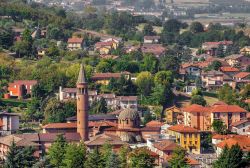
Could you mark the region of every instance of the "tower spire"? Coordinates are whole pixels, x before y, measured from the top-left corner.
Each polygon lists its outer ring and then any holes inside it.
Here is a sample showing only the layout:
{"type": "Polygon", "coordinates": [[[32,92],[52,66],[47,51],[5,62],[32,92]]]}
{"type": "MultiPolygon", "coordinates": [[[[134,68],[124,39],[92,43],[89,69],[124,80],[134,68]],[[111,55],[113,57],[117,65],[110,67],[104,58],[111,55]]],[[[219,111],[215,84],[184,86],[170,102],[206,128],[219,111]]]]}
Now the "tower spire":
{"type": "Polygon", "coordinates": [[[84,69],[83,64],[81,64],[81,65],[77,82],[77,131],[80,135],[82,140],[86,142],[89,138],[88,121],[88,110],[89,106],[88,99],[88,85],[86,81],[84,69]]]}
{"type": "Polygon", "coordinates": [[[78,77],[77,84],[86,83],[86,81],[85,72],[84,67],[82,63],[81,65],[78,77]]]}

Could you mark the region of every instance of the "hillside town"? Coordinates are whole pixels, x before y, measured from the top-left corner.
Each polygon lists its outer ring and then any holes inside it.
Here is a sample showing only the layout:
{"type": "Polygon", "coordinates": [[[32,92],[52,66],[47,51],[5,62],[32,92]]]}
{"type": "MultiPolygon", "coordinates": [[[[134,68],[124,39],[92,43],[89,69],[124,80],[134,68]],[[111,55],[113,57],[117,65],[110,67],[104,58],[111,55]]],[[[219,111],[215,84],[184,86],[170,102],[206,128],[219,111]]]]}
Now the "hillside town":
{"type": "MultiPolygon", "coordinates": [[[[247,20],[239,20],[230,26],[216,21],[185,21],[184,13],[193,10],[188,4],[177,1],[156,1],[154,7],[145,8],[152,1],[142,0],[139,4],[128,1],[103,1],[97,0],[80,2],[36,1],[2,0],[0,4],[0,167],[9,168],[149,168],[245,168],[250,167],[250,38],[249,33],[250,27],[247,20]],[[166,19],[159,17],[154,12],[161,8],[163,13],[169,6],[175,7],[166,19]],[[79,13],[74,6],[84,10],[79,13]],[[181,8],[180,4],[187,6],[191,8],[181,8]],[[153,17],[147,16],[151,12],[153,17]]],[[[199,7],[211,5],[212,1],[202,2],[199,7]]],[[[232,5],[232,13],[239,10],[232,5]]],[[[249,2],[244,1],[246,9],[249,2]]]]}

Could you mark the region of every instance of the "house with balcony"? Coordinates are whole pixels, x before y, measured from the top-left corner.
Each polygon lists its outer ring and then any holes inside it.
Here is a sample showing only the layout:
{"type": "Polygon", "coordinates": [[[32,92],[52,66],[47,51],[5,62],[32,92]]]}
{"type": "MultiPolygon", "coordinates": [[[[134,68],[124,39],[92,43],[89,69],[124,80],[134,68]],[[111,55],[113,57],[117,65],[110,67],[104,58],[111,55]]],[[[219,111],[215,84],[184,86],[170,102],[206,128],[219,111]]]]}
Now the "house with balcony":
{"type": "Polygon", "coordinates": [[[84,43],[84,39],[82,38],[72,37],[74,38],[69,38],[67,42],[67,48],[71,51],[75,50],[79,50],[83,49],[84,43]]]}
{"type": "Polygon", "coordinates": [[[182,125],[175,125],[168,128],[168,134],[175,137],[175,139],[176,143],[180,145],[181,147],[185,149],[189,152],[196,154],[200,154],[200,143],[201,141],[200,132],[199,130],[188,126],[182,125]]]}
{"type": "Polygon", "coordinates": [[[224,77],[224,73],[223,73],[219,71],[211,70],[212,71],[202,72],[201,75],[202,87],[206,88],[210,90],[211,89],[215,89],[222,86],[223,85],[224,77]]]}
{"type": "Polygon", "coordinates": [[[239,121],[245,120],[247,117],[247,112],[246,110],[242,108],[237,105],[229,105],[225,104],[223,105],[215,105],[211,107],[211,122],[212,124],[214,120],[219,120],[223,121],[227,128],[227,129],[231,130],[232,128],[232,124],[239,121]]]}
{"type": "Polygon", "coordinates": [[[184,117],[184,125],[197,129],[201,131],[210,131],[211,129],[211,115],[210,108],[208,107],[204,107],[200,105],[194,104],[191,105],[181,109],[183,113],[184,117]]]}
{"type": "Polygon", "coordinates": [[[247,130],[250,129],[250,119],[245,119],[243,120],[242,120],[232,123],[232,132],[234,132],[240,135],[246,135],[248,134],[247,130]]]}
{"type": "Polygon", "coordinates": [[[250,65],[250,58],[248,56],[240,54],[236,54],[232,55],[225,57],[225,60],[230,66],[235,67],[243,67],[249,65],[250,65]]]}

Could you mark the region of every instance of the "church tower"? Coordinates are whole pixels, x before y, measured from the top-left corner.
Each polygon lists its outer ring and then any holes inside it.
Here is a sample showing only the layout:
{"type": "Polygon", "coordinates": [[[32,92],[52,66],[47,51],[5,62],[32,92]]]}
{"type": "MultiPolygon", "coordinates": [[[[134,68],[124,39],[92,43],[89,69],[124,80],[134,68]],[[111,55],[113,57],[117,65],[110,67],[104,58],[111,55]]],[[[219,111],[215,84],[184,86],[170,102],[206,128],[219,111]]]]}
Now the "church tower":
{"type": "Polygon", "coordinates": [[[88,105],[89,107],[88,98],[88,88],[85,76],[85,73],[83,65],[81,63],[77,84],[77,131],[80,135],[82,140],[85,141],[89,140],[88,121],[88,105]]]}

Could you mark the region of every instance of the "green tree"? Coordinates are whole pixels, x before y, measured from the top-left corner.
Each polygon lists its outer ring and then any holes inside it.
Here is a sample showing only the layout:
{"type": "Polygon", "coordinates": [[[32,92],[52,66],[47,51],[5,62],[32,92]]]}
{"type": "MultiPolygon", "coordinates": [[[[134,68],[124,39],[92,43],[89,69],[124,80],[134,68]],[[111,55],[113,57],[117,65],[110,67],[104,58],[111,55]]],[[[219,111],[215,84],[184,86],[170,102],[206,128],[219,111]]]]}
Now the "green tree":
{"type": "Polygon", "coordinates": [[[186,155],[186,151],[182,148],[181,147],[177,147],[173,152],[172,157],[169,162],[170,163],[170,167],[173,168],[186,168],[188,167],[186,155]]]}
{"type": "Polygon", "coordinates": [[[48,154],[49,159],[52,166],[53,165],[55,167],[59,168],[59,167],[63,166],[64,155],[66,151],[66,149],[68,145],[66,141],[66,140],[62,134],[61,134],[59,135],[58,135],[56,140],[55,141],[51,146],[49,149],[48,154]]]}
{"type": "Polygon", "coordinates": [[[97,72],[102,72],[103,73],[108,72],[112,72],[113,71],[112,68],[112,64],[108,63],[110,62],[104,61],[100,61],[98,65],[96,67],[97,72]]]}
{"type": "Polygon", "coordinates": [[[64,168],[83,168],[85,162],[87,157],[86,154],[86,148],[84,144],[83,143],[77,144],[73,143],[71,144],[70,144],[66,147],[65,152],[64,159],[62,160],[64,168]]]}
{"type": "Polygon", "coordinates": [[[226,126],[222,120],[214,120],[212,124],[212,127],[215,132],[219,134],[226,134],[227,130],[226,126]]]}
{"type": "Polygon", "coordinates": [[[129,154],[130,167],[137,168],[153,168],[154,166],[154,161],[155,159],[151,156],[150,155],[147,150],[147,149],[143,147],[144,148],[137,148],[131,151],[129,154]]]}
{"type": "Polygon", "coordinates": [[[160,71],[156,73],[154,78],[154,82],[156,86],[158,84],[164,85],[171,84],[173,81],[173,75],[171,71],[160,71]]]}
{"type": "Polygon", "coordinates": [[[19,150],[14,141],[15,140],[13,140],[10,147],[8,152],[6,156],[6,160],[4,164],[4,167],[7,168],[17,168],[19,167],[18,163],[20,163],[19,157],[18,156],[19,150]]]}
{"type": "Polygon", "coordinates": [[[49,99],[45,106],[44,110],[45,122],[65,122],[66,120],[66,118],[74,116],[76,112],[76,103],[74,100],[70,100],[66,102],[62,102],[60,101],[56,98],[52,98],[50,99],[49,99]]]}
{"type": "Polygon", "coordinates": [[[222,65],[223,64],[219,61],[216,60],[212,62],[211,66],[214,70],[218,71],[222,65]]]}
{"type": "Polygon", "coordinates": [[[221,58],[223,58],[225,56],[224,49],[223,45],[220,44],[217,49],[216,51],[216,55],[221,58]]]}
{"type": "Polygon", "coordinates": [[[119,159],[121,162],[121,168],[127,168],[128,166],[128,155],[130,151],[131,151],[129,146],[128,145],[124,145],[120,148],[119,153],[119,159]]]}
{"type": "Polygon", "coordinates": [[[204,31],[204,29],[203,25],[199,22],[192,22],[190,26],[190,31],[193,33],[199,33],[204,31]]]}
{"type": "Polygon", "coordinates": [[[91,152],[89,153],[86,161],[85,162],[84,166],[87,168],[103,168],[104,166],[104,161],[103,161],[101,156],[100,158],[100,154],[97,148],[96,148],[91,152]]]}
{"type": "Polygon", "coordinates": [[[179,32],[182,26],[182,23],[175,19],[170,19],[164,23],[163,28],[163,33],[166,32],[175,32],[173,33],[179,32]]]}
{"type": "Polygon", "coordinates": [[[101,148],[100,152],[101,154],[102,159],[104,162],[104,167],[107,167],[109,160],[110,155],[111,157],[112,151],[112,147],[107,141],[101,148]]]}
{"type": "Polygon", "coordinates": [[[191,104],[196,104],[204,106],[207,104],[205,98],[204,100],[203,96],[197,95],[193,95],[195,96],[192,96],[191,100],[191,104]]]}
{"type": "Polygon", "coordinates": [[[27,109],[25,113],[26,118],[32,120],[37,120],[42,118],[43,116],[43,114],[40,109],[41,102],[40,100],[36,98],[32,98],[31,101],[30,100],[27,104],[27,109]]]}
{"type": "Polygon", "coordinates": [[[150,72],[144,71],[146,72],[143,72],[139,73],[137,77],[136,84],[139,90],[142,95],[147,96],[151,93],[151,89],[153,85],[153,81],[152,76],[150,72]]]}
{"type": "Polygon", "coordinates": [[[240,168],[244,167],[243,164],[244,163],[243,152],[239,145],[237,144],[235,145],[234,145],[230,148],[229,149],[226,145],[224,148],[218,159],[214,162],[213,167],[214,168],[219,168],[224,167],[229,168],[240,168]]]}
{"type": "Polygon", "coordinates": [[[155,34],[154,29],[153,31],[153,26],[150,24],[145,24],[143,30],[143,34],[146,36],[150,36],[155,34]]]}
{"type": "Polygon", "coordinates": [[[157,58],[151,54],[145,54],[143,58],[142,63],[140,66],[141,71],[148,71],[152,73],[153,73],[157,72],[158,66],[159,63],[157,58]]]}
{"type": "Polygon", "coordinates": [[[117,154],[113,152],[109,155],[109,156],[106,162],[106,164],[105,168],[121,168],[121,163],[117,154]]]}
{"type": "Polygon", "coordinates": [[[4,165],[5,168],[19,168],[28,167],[32,167],[32,166],[36,161],[34,154],[35,150],[31,147],[20,147],[16,146],[16,144],[13,139],[10,147],[8,152],[6,156],[6,159],[4,165]]]}
{"type": "Polygon", "coordinates": [[[227,84],[226,84],[218,90],[218,98],[228,104],[235,104],[237,101],[237,96],[238,96],[236,92],[227,84]]]}

